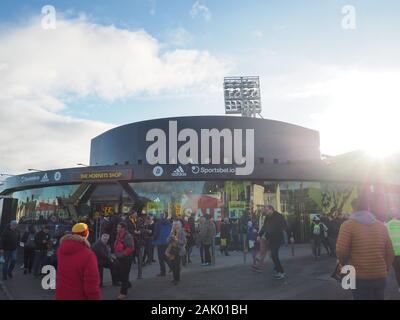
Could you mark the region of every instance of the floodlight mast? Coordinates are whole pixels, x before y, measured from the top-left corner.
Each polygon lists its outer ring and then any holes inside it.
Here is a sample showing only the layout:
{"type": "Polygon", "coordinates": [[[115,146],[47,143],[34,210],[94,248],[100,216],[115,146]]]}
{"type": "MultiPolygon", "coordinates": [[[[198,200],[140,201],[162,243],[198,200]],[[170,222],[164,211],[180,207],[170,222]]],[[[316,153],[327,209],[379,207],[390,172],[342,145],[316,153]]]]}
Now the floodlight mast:
{"type": "Polygon", "coordinates": [[[244,117],[256,117],[258,113],[261,118],[261,110],[260,82],[258,76],[248,76],[242,77],[224,77],[225,114],[240,114],[244,117]]]}

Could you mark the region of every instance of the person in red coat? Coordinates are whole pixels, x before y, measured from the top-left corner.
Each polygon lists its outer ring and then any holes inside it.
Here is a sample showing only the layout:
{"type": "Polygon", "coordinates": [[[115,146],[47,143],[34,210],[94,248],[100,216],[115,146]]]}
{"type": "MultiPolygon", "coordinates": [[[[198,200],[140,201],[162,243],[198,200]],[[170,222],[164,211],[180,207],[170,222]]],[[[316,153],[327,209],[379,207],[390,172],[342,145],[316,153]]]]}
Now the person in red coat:
{"type": "Polygon", "coordinates": [[[91,249],[87,239],[89,234],[88,226],[83,223],[78,223],[72,227],[72,234],[68,234],[61,238],[60,242],[60,246],[57,252],[58,264],[56,279],[56,300],[101,300],[100,283],[100,278],[97,263],[97,258],[91,249]]]}

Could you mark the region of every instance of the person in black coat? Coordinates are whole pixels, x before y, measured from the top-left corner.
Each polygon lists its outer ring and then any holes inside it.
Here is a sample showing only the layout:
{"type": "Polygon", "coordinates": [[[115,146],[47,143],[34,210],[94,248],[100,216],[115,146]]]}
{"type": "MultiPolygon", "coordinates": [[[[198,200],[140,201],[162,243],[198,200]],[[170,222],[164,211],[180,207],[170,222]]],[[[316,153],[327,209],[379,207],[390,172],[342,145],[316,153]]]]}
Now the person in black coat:
{"type": "Polygon", "coordinates": [[[133,211],[130,215],[126,222],[127,230],[133,237],[134,241],[135,248],[134,257],[134,264],[137,257],[138,271],[138,279],[142,279],[142,261],[145,242],[144,239],[145,231],[144,224],[144,220],[142,216],[139,217],[137,212],[133,211]]]}
{"type": "Polygon", "coordinates": [[[20,236],[17,227],[17,221],[13,220],[1,236],[0,247],[0,255],[2,254],[5,260],[3,266],[3,281],[7,280],[8,277],[11,278],[13,277],[12,273],[16,263],[17,253],[17,248],[20,236]]]}
{"type": "Polygon", "coordinates": [[[221,242],[220,249],[221,253],[225,253],[225,256],[229,256],[228,250],[230,243],[231,223],[230,225],[229,218],[225,218],[223,223],[221,224],[220,235],[221,242]],[[225,245],[222,245],[222,241],[223,243],[225,240],[225,245]]]}
{"type": "Polygon", "coordinates": [[[23,235],[21,239],[21,241],[24,245],[24,274],[26,275],[27,273],[31,274],[34,260],[35,248],[35,241],[36,229],[34,225],[29,225],[28,229],[23,235]]]}
{"type": "Polygon", "coordinates": [[[33,267],[34,276],[37,277],[40,275],[42,266],[46,263],[47,259],[47,254],[49,249],[51,245],[50,229],[49,226],[45,225],[42,229],[42,230],[36,233],[35,240],[35,255],[33,267]]]}
{"type": "Polygon", "coordinates": [[[99,239],[95,243],[92,247],[92,249],[96,255],[97,259],[99,272],[100,276],[100,287],[104,286],[103,285],[103,272],[104,268],[110,269],[112,280],[113,285],[118,285],[117,276],[117,270],[116,261],[112,258],[111,253],[111,248],[108,244],[110,238],[110,234],[103,233],[99,239]]]}
{"type": "Polygon", "coordinates": [[[259,234],[259,238],[265,235],[267,241],[268,241],[271,252],[271,258],[273,259],[275,275],[273,276],[277,279],[285,279],[285,274],[279,258],[279,251],[280,247],[283,242],[284,238],[284,232],[287,232],[288,228],[286,221],[282,214],[276,211],[273,206],[269,205],[266,208],[266,212],[267,216],[264,225],[259,234]]]}

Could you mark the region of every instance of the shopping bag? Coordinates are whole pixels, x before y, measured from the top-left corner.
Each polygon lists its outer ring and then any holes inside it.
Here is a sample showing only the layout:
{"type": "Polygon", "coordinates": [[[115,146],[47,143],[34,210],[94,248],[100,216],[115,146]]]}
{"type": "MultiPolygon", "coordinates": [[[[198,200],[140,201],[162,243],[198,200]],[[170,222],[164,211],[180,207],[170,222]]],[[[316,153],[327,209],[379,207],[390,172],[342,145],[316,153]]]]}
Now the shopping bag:
{"type": "Polygon", "coordinates": [[[227,239],[223,238],[221,238],[220,243],[221,248],[222,247],[226,247],[227,245],[227,239]]]}
{"type": "Polygon", "coordinates": [[[253,240],[249,240],[249,249],[255,248],[254,247],[255,243],[253,240]]]}
{"type": "Polygon", "coordinates": [[[333,272],[331,276],[334,279],[339,282],[341,282],[344,276],[345,275],[341,273],[341,271],[342,267],[340,263],[337,263],[337,264],[334,271],[333,272]]]}

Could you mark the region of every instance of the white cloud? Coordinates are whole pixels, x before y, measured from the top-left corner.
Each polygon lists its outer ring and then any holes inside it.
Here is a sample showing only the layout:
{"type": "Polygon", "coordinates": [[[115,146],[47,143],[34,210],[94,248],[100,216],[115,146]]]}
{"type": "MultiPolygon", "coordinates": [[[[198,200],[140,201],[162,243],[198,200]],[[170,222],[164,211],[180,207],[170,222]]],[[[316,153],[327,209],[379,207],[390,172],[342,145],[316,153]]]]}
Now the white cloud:
{"type": "Polygon", "coordinates": [[[202,4],[198,1],[196,1],[193,5],[190,12],[191,17],[194,18],[198,15],[202,14],[203,18],[207,21],[211,20],[211,12],[208,7],[202,4]]]}
{"type": "Polygon", "coordinates": [[[68,103],[90,95],[109,102],[139,94],[156,95],[162,93],[178,93],[201,87],[204,91],[213,90],[214,83],[219,83],[227,70],[226,65],[206,51],[188,50],[177,50],[160,53],[160,43],[144,31],[131,31],[119,29],[113,26],[102,26],[91,23],[84,18],[73,20],[62,19],[58,13],[57,30],[42,30],[39,18],[34,18],[27,25],[0,31],[0,171],[17,172],[25,171],[27,167],[50,168],[73,166],[78,162],[88,163],[90,139],[114,125],[62,116],[61,112],[69,109],[68,103]]]}

